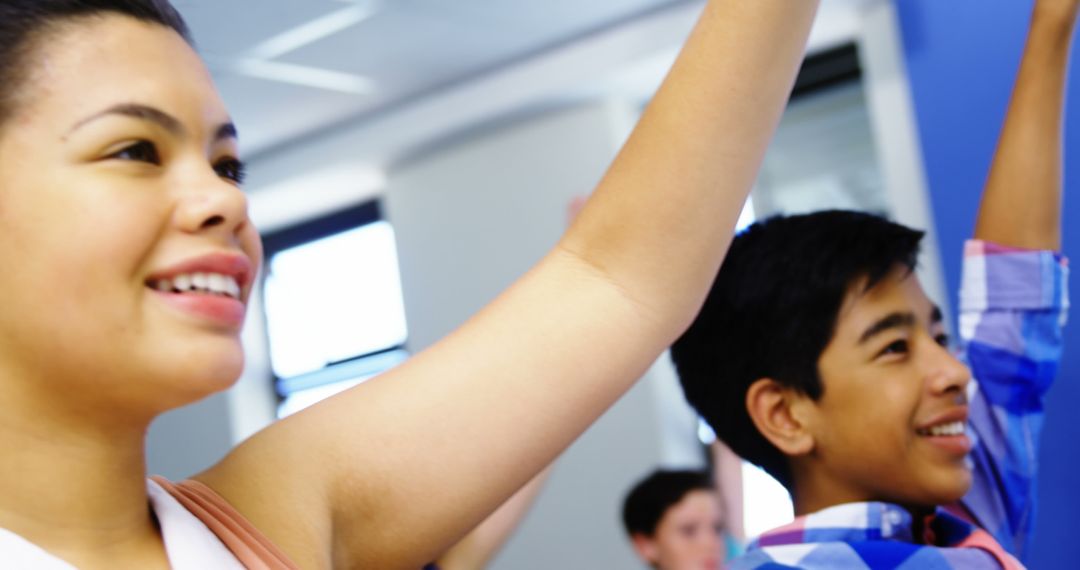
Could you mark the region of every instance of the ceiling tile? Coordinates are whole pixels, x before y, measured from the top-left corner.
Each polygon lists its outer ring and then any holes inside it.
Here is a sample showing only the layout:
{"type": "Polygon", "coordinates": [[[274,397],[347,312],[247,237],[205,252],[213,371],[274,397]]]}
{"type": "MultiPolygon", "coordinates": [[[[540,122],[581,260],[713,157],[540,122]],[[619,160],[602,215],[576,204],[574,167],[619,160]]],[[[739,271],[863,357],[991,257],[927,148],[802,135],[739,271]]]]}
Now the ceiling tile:
{"type": "Polygon", "coordinates": [[[237,57],[264,40],[343,7],[343,2],[332,0],[260,0],[256,3],[249,0],[172,0],[174,4],[188,23],[200,52],[206,57],[213,59],[237,57]],[[258,10],[252,9],[257,4],[258,10]]]}
{"type": "Polygon", "coordinates": [[[356,116],[385,101],[378,97],[364,98],[346,94],[229,74],[218,74],[216,82],[240,134],[241,148],[245,156],[254,154],[281,143],[339,123],[343,118],[356,116]]]}
{"type": "Polygon", "coordinates": [[[245,150],[260,150],[362,114],[373,113],[447,85],[465,81],[621,21],[667,6],[694,3],[702,0],[414,0],[234,0],[175,0],[176,6],[189,22],[200,51],[206,58],[242,132],[245,150]],[[240,75],[235,64],[256,46],[276,36],[344,8],[353,2],[379,2],[379,9],[372,18],[274,58],[274,62],[345,73],[370,80],[374,87],[370,94],[345,93],[240,75]]]}

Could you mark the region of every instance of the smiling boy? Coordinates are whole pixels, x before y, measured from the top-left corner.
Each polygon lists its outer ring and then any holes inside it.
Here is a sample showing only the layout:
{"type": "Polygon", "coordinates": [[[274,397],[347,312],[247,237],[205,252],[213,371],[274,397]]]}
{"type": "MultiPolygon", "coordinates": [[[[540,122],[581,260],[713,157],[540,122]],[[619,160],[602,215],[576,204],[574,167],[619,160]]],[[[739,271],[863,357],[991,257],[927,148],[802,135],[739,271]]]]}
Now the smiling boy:
{"type": "Polygon", "coordinates": [[[871,568],[1017,568],[1028,539],[1035,505],[1033,485],[1043,397],[1056,371],[1066,304],[1066,262],[1052,251],[1060,248],[1060,136],[1065,74],[1078,0],[1038,0],[1013,98],[980,209],[973,241],[966,245],[960,304],[961,361],[950,352],[940,309],[927,298],[913,270],[922,233],[867,214],[835,211],[770,219],[751,227],[734,241],[701,314],[671,350],[688,399],[734,451],[772,473],[793,493],[797,521],[763,535],[734,567],[871,568]]]}

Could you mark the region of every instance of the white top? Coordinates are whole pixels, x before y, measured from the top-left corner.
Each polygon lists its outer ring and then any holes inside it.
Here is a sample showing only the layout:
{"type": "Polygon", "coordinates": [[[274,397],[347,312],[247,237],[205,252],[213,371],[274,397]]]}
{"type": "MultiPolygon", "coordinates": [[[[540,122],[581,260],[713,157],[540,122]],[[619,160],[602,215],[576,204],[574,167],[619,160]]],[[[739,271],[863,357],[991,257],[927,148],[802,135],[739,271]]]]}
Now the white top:
{"type": "MultiPolygon", "coordinates": [[[[244,567],[216,536],[199,520],[182,506],[179,502],[152,480],[148,480],[147,484],[150,503],[159,523],[170,566],[176,570],[244,570],[244,567]]],[[[0,528],[0,556],[4,561],[4,567],[31,570],[78,570],[74,566],[58,558],[13,532],[0,528]]]]}

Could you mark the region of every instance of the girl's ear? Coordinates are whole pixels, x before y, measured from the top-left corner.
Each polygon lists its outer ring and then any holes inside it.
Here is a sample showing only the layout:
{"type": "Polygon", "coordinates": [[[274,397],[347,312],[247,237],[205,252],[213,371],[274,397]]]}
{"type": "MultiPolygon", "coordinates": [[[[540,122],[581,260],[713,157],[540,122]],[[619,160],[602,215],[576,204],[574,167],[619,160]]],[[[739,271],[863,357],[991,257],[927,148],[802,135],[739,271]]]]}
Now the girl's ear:
{"type": "Polygon", "coordinates": [[[658,562],[659,555],[658,548],[654,539],[641,533],[634,533],[631,537],[632,544],[639,557],[651,566],[655,566],[658,562]]]}

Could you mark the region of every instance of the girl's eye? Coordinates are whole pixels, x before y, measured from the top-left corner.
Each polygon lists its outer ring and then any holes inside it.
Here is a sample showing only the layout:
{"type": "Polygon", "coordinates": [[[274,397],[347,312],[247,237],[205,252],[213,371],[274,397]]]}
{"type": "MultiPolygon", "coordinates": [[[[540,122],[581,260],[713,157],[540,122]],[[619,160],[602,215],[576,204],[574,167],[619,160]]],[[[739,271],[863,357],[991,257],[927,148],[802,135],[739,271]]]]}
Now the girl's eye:
{"type": "Polygon", "coordinates": [[[148,141],[138,141],[111,155],[109,158],[150,163],[156,165],[161,165],[161,160],[160,155],[155,145],[148,141]]]}
{"type": "Polygon", "coordinates": [[[237,159],[233,158],[226,158],[219,161],[213,166],[218,175],[239,185],[243,184],[246,173],[246,169],[244,163],[237,159]]]}
{"type": "Polygon", "coordinates": [[[900,355],[908,353],[908,342],[905,340],[896,340],[885,347],[879,354],[879,356],[890,355],[900,355]]]}

